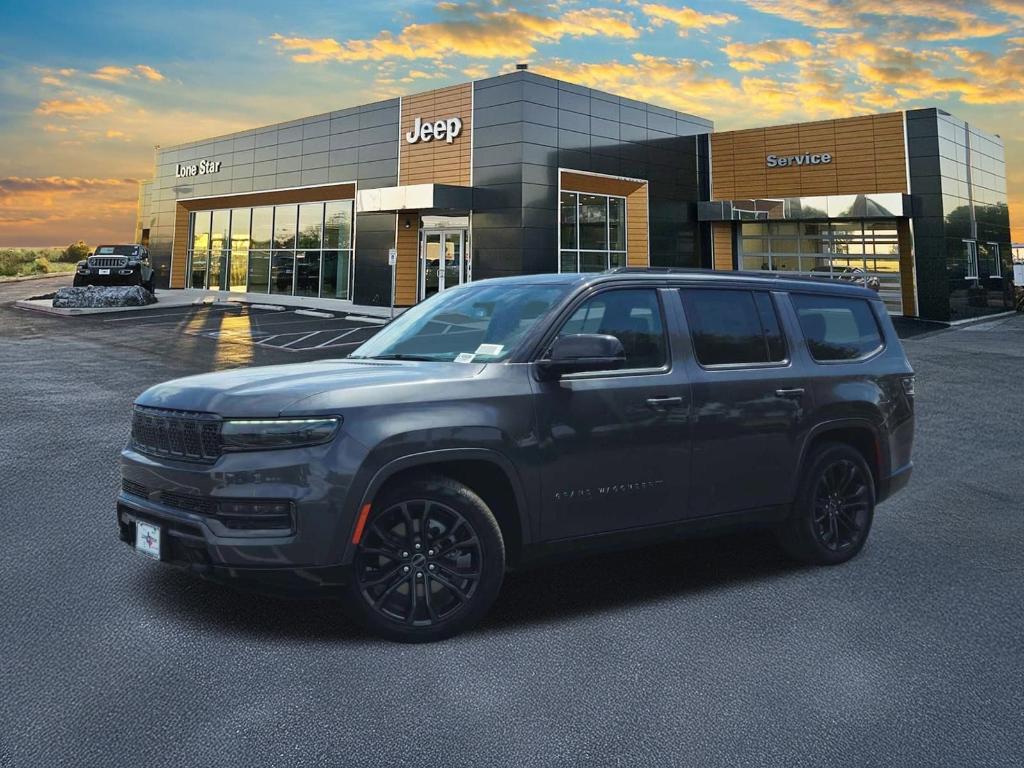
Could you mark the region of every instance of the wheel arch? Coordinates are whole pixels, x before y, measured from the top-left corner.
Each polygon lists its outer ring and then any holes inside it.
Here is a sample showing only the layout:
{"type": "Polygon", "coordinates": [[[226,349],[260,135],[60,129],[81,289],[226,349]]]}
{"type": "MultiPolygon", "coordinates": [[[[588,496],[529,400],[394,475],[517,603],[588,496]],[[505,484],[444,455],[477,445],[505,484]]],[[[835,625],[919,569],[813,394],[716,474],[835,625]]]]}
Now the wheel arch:
{"type": "MultiPolygon", "coordinates": [[[[436,473],[460,482],[481,497],[495,515],[505,541],[506,563],[513,565],[520,559],[523,548],[531,542],[528,508],[521,480],[512,462],[505,456],[489,449],[463,448],[424,452],[395,459],[377,470],[360,495],[357,509],[362,510],[374,500],[384,488],[405,478],[425,473],[436,473]]],[[[343,561],[346,565],[352,561],[355,545],[353,539],[359,520],[355,519],[348,533],[343,561]]]]}
{"type": "Polygon", "coordinates": [[[822,422],[810,431],[804,442],[799,458],[796,489],[806,461],[814,447],[823,442],[837,442],[849,445],[861,453],[869,467],[874,482],[876,498],[881,494],[883,481],[887,475],[888,458],[888,447],[877,424],[867,418],[844,418],[822,422]]]}

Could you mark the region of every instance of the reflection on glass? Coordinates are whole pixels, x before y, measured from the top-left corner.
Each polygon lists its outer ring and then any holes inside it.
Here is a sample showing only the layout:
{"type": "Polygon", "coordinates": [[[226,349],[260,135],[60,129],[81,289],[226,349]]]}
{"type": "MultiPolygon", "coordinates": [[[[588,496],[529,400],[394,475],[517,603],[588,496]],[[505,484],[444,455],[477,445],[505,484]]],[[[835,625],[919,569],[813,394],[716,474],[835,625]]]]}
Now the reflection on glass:
{"type": "Polygon", "coordinates": [[[625,200],[622,198],[609,198],[608,204],[609,208],[608,218],[609,222],[609,238],[610,242],[609,247],[611,251],[626,251],[625,226],[625,200]]]}
{"type": "Polygon", "coordinates": [[[309,251],[297,251],[295,255],[295,296],[318,296],[320,268],[320,250],[311,250],[309,251]]]}
{"type": "Polygon", "coordinates": [[[232,210],[231,217],[231,249],[229,262],[230,266],[228,282],[229,291],[244,292],[247,284],[248,258],[250,243],[250,231],[251,209],[245,208],[232,210]]]}
{"type": "Polygon", "coordinates": [[[577,251],[562,251],[560,259],[560,272],[577,272],[577,251]]]}
{"type": "Polygon", "coordinates": [[[321,297],[344,299],[349,299],[349,271],[350,257],[348,252],[323,251],[321,274],[321,297]]]}
{"type": "Polygon", "coordinates": [[[210,211],[192,213],[192,224],[193,232],[192,245],[190,286],[193,288],[202,289],[206,288],[206,280],[209,256],[211,217],[210,211]]]}
{"type": "Polygon", "coordinates": [[[326,203],[325,210],[325,222],[323,242],[324,248],[337,249],[351,249],[352,225],[352,201],[334,201],[326,203]]]}
{"type": "Polygon", "coordinates": [[[579,230],[580,248],[588,250],[608,250],[607,213],[607,204],[608,198],[604,196],[581,194],[580,198],[579,211],[579,230]]]}
{"type": "Polygon", "coordinates": [[[580,272],[599,272],[603,271],[607,268],[606,264],[607,254],[603,252],[580,251],[580,272]]]}
{"type": "Polygon", "coordinates": [[[222,279],[226,272],[225,268],[230,242],[230,210],[217,210],[212,213],[211,244],[211,250],[209,264],[209,274],[208,285],[210,289],[218,289],[222,290],[227,289],[222,279]]]}
{"type": "MultiPolygon", "coordinates": [[[[575,249],[577,245],[577,194],[570,192],[561,192],[560,216],[561,236],[561,245],[563,249],[575,249]]],[[[572,269],[563,271],[576,271],[572,269]]]]}
{"type": "Polygon", "coordinates": [[[424,260],[423,271],[424,299],[438,292],[440,288],[440,273],[441,237],[440,233],[428,233],[424,233],[424,260]]]}
{"type": "Polygon", "coordinates": [[[271,293],[289,295],[293,294],[294,272],[294,253],[290,251],[274,251],[271,264],[271,293]]]}
{"type": "Polygon", "coordinates": [[[274,248],[279,249],[290,249],[295,247],[296,225],[298,206],[294,205],[275,206],[274,213],[274,248]]]}
{"type": "Polygon", "coordinates": [[[251,232],[252,248],[258,250],[269,250],[271,247],[273,215],[273,207],[252,208],[252,228],[251,232]]]}
{"type": "Polygon", "coordinates": [[[298,249],[319,249],[321,245],[321,234],[323,225],[324,205],[320,203],[312,203],[299,206],[299,216],[298,249]]]}
{"type": "Polygon", "coordinates": [[[253,250],[249,252],[248,265],[248,292],[265,293],[269,292],[270,264],[270,253],[267,251],[257,251],[253,250]]]}

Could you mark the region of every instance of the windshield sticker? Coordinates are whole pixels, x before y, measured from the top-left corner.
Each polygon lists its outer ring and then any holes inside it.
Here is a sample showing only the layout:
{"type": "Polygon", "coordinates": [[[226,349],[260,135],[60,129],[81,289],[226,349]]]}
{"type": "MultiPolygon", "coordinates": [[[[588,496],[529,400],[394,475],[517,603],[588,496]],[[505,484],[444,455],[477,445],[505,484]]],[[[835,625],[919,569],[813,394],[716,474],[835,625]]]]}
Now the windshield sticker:
{"type": "Polygon", "coordinates": [[[461,363],[472,363],[475,357],[474,353],[468,353],[464,352],[457,355],[454,362],[461,363]]]}
{"type": "Polygon", "coordinates": [[[496,356],[501,354],[504,345],[498,344],[480,344],[476,350],[475,354],[480,355],[496,356]]]}

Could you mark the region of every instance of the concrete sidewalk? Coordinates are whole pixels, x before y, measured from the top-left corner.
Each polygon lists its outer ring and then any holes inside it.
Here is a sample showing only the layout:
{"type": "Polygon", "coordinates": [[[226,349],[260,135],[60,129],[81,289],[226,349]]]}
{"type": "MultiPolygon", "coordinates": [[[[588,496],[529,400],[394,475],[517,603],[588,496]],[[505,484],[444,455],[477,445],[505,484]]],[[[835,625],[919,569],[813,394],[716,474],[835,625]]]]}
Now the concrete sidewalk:
{"type": "MultiPolygon", "coordinates": [[[[15,302],[16,307],[58,316],[68,316],[102,314],[162,309],[227,302],[297,310],[316,316],[346,315],[363,317],[387,321],[391,316],[391,308],[362,305],[343,300],[234,292],[185,289],[168,290],[158,289],[155,293],[158,303],[144,306],[88,308],[53,308],[51,299],[28,299],[15,302]]],[[[398,316],[404,309],[396,308],[393,315],[398,316]]]]}

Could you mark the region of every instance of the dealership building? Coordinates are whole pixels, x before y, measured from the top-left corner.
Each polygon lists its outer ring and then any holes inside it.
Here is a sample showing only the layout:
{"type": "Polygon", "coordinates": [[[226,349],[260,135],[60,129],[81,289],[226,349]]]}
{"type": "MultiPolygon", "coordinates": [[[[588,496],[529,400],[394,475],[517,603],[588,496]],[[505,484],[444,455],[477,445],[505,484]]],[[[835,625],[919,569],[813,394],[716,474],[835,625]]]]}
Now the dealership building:
{"type": "Polygon", "coordinates": [[[879,291],[891,313],[943,321],[1002,311],[1012,306],[1010,234],[1003,141],[938,109],[926,109],[717,133],[708,119],[517,70],[506,75],[318,115],[225,136],[156,149],[154,178],[140,185],[137,239],[148,244],[161,286],[328,298],[362,305],[407,306],[460,283],[507,275],[649,266],[761,270],[840,278],[878,277],[879,291]]]}

